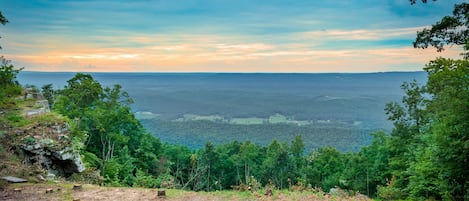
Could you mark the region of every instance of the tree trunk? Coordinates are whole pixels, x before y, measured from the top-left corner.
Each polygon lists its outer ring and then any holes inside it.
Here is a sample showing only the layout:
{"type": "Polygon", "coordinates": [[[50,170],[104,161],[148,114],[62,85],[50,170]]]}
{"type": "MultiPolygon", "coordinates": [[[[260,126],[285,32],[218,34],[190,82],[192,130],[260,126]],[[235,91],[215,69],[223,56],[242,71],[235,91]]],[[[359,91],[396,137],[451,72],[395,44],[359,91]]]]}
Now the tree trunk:
{"type": "Polygon", "coordinates": [[[208,170],[207,185],[207,192],[210,192],[210,176],[211,168],[209,163],[208,170]]]}

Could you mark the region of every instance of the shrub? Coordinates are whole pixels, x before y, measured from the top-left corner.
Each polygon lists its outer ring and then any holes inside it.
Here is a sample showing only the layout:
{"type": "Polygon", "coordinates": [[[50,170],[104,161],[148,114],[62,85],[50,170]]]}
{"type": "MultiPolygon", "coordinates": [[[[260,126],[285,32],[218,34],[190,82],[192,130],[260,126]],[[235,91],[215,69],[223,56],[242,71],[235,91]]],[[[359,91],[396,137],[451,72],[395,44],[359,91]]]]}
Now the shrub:
{"type": "Polygon", "coordinates": [[[145,174],[143,171],[139,170],[138,169],[136,178],[134,180],[133,186],[136,187],[157,188],[160,183],[158,183],[157,179],[154,178],[150,175],[145,174]]]}
{"type": "Polygon", "coordinates": [[[36,143],[37,140],[35,140],[37,139],[31,136],[28,136],[24,138],[24,143],[28,145],[32,145],[32,144],[36,143]]]}
{"type": "Polygon", "coordinates": [[[100,174],[99,170],[93,167],[88,167],[86,170],[80,173],[75,173],[70,177],[72,181],[79,182],[94,184],[102,185],[104,181],[104,179],[100,174]]]}

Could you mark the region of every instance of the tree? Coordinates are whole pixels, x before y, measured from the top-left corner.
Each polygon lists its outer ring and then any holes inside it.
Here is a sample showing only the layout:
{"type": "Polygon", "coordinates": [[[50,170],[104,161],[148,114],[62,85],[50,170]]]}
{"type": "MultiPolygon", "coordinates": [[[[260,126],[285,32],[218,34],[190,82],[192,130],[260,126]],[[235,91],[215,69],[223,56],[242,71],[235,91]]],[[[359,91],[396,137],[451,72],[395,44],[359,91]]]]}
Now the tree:
{"type": "Polygon", "coordinates": [[[303,141],[301,135],[297,135],[293,140],[291,143],[291,151],[296,163],[297,167],[300,167],[302,163],[302,161],[301,160],[304,152],[305,146],[303,141]]]}
{"type": "Polygon", "coordinates": [[[425,197],[429,195],[438,199],[465,200],[469,195],[468,187],[469,169],[469,152],[467,148],[469,143],[469,114],[469,63],[469,3],[464,2],[455,5],[452,16],[446,16],[429,29],[425,29],[417,33],[417,37],[414,43],[414,47],[419,48],[435,47],[439,51],[443,51],[446,45],[462,45],[464,59],[458,60],[439,58],[430,62],[424,69],[428,74],[429,78],[426,87],[426,91],[432,99],[428,103],[429,124],[421,143],[428,145],[422,147],[415,164],[411,165],[410,170],[415,176],[411,178],[410,182],[411,195],[415,197],[425,197]],[[433,165],[433,169],[426,166],[433,165]]]}
{"type": "Polygon", "coordinates": [[[406,93],[402,100],[402,105],[398,103],[390,103],[386,105],[386,112],[389,120],[393,121],[394,125],[391,135],[391,139],[389,145],[390,162],[389,165],[393,175],[396,178],[395,187],[403,189],[402,191],[405,192],[404,188],[408,185],[410,174],[406,171],[415,160],[415,147],[421,146],[420,145],[423,129],[427,120],[425,114],[426,101],[423,95],[424,88],[414,81],[410,83],[404,83],[401,87],[406,93]]]}
{"type": "Polygon", "coordinates": [[[164,151],[163,155],[169,160],[172,162],[171,167],[171,174],[175,177],[176,181],[175,181],[178,187],[182,187],[187,181],[190,175],[189,176],[190,170],[190,162],[191,152],[189,148],[185,146],[179,145],[175,145],[165,144],[162,149],[164,151]]]}
{"type": "MultiPolygon", "coordinates": [[[[413,4],[417,3],[417,0],[410,0],[411,4],[413,4]]],[[[427,0],[421,0],[423,4],[424,3],[427,3],[429,1],[427,0]]],[[[432,0],[435,1],[437,0],[432,0]]]]}
{"type": "Polygon", "coordinates": [[[372,144],[366,147],[362,148],[359,154],[364,160],[362,165],[365,165],[364,169],[366,170],[365,175],[362,174],[361,178],[366,177],[366,186],[361,188],[361,192],[367,192],[368,196],[375,196],[377,191],[377,186],[381,185],[385,185],[387,181],[391,176],[389,164],[389,148],[390,138],[385,132],[379,131],[371,134],[373,138],[372,144]]]}
{"type": "Polygon", "coordinates": [[[4,25],[9,22],[4,16],[0,10],[0,22],[3,26],[4,25]]]}
{"type": "Polygon", "coordinates": [[[469,148],[469,108],[469,62],[467,59],[463,60],[457,60],[438,58],[427,65],[425,69],[429,75],[429,80],[427,84],[427,91],[434,98],[429,103],[428,108],[431,120],[431,124],[429,128],[428,141],[432,147],[428,147],[429,156],[438,171],[439,185],[439,193],[446,199],[461,200],[469,197],[469,148]]]}
{"type": "Polygon", "coordinates": [[[93,79],[93,78],[90,74],[77,73],[73,78],[67,81],[67,85],[63,90],[59,91],[59,96],[56,102],[55,109],[60,113],[67,116],[72,119],[78,118],[81,119],[86,118],[85,114],[86,110],[93,108],[93,105],[98,103],[101,98],[103,94],[103,89],[100,83],[93,79]]]}
{"type": "Polygon", "coordinates": [[[51,110],[55,100],[55,91],[53,89],[52,84],[47,84],[41,87],[42,91],[44,98],[48,101],[49,107],[51,110]]]}
{"type": "Polygon", "coordinates": [[[211,184],[211,179],[212,175],[211,174],[212,170],[212,166],[218,161],[218,154],[215,149],[214,145],[210,142],[207,142],[201,154],[201,161],[204,165],[206,170],[207,176],[205,181],[206,187],[206,191],[209,192],[210,192],[212,183],[211,184]]]}
{"type": "Polygon", "coordinates": [[[443,51],[446,45],[463,45],[463,53],[464,59],[458,60],[439,58],[429,62],[424,69],[428,74],[428,82],[420,88],[417,84],[404,84],[402,89],[406,90],[406,96],[402,99],[403,107],[397,104],[387,104],[387,112],[390,120],[394,121],[395,127],[391,135],[389,146],[389,164],[392,174],[391,181],[387,187],[379,187],[379,194],[394,198],[420,200],[436,199],[441,200],[465,200],[469,195],[468,187],[469,167],[469,152],[467,148],[469,144],[469,60],[469,40],[468,19],[469,3],[456,4],[452,16],[447,16],[428,29],[418,32],[413,47],[420,48],[434,47],[439,51],[443,51]]]}
{"type": "Polygon", "coordinates": [[[4,100],[18,95],[21,93],[22,89],[16,78],[17,74],[24,68],[16,69],[11,63],[11,61],[6,59],[2,56],[0,58],[0,86],[2,86],[0,89],[0,104],[3,104],[4,100]]]}
{"type": "MultiPolygon", "coordinates": [[[[0,10],[0,24],[4,25],[9,22],[4,16],[0,10]]],[[[2,48],[0,45],[0,50],[2,48]]]]}
{"type": "Polygon", "coordinates": [[[244,166],[244,181],[247,185],[248,181],[248,180],[251,176],[251,171],[254,165],[255,159],[256,159],[258,155],[258,151],[256,146],[249,141],[247,141],[241,145],[239,152],[239,157],[242,162],[243,162],[244,166]]]}
{"type": "Polygon", "coordinates": [[[321,186],[323,189],[328,190],[333,187],[339,185],[339,179],[344,167],[343,155],[336,149],[332,147],[324,147],[312,152],[309,157],[309,162],[312,167],[312,171],[313,175],[309,179],[311,180],[310,183],[316,186],[321,186]]]}
{"type": "Polygon", "coordinates": [[[446,16],[442,18],[442,20],[433,25],[428,29],[426,28],[419,32],[418,30],[416,39],[413,43],[415,48],[428,48],[428,46],[432,46],[436,48],[438,52],[443,51],[446,45],[463,45],[464,51],[462,54],[466,59],[469,58],[469,27],[468,29],[469,21],[469,3],[462,3],[460,4],[456,4],[453,12],[453,16],[446,16]]]}

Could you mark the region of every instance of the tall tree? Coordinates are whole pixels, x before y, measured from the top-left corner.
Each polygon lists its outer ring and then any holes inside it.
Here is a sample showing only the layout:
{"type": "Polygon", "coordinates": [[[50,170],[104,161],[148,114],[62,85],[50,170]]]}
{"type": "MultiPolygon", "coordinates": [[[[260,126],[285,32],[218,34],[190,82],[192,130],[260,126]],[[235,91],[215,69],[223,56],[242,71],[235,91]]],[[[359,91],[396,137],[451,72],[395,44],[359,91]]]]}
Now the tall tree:
{"type": "Polygon", "coordinates": [[[52,110],[53,103],[54,105],[55,97],[55,92],[53,88],[52,84],[46,84],[41,87],[42,91],[41,91],[44,97],[48,102],[50,110],[51,108],[52,110]]]}
{"type": "Polygon", "coordinates": [[[259,153],[256,146],[249,141],[247,141],[241,145],[239,152],[239,157],[242,162],[243,162],[244,166],[244,181],[247,185],[248,181],[248,180],[251,176],[251,171],[254,165],[255,160],[257,157],[259,153]]]}
{"type": "Polygon", "coordinates": [[[212,176],[213,167],[216,162],[217,164],[218,158],[218,154],[214,146],[211,142],[207,142],[201,154],[201,161],[204,166],[205,166],[206,172],[206,179],[204,183],[205,183],[206,191],[210,192],[212,184],[211,181],[213,181],[212,176]]]}
{"type": "Polygon", "coordinates": [[[429,129],[429,144],[433,145],[429,151],[431,159],[438,170],[439,185],[441,194],[445,199],[461,200],[469,198],[469,96],[469,62],[467,59],[463,60],[457,60],[438,58],[427,65],[425,69],[429,75],[429,80],[427,86],[427,91],[432,95],[433,99],[429,104],[428,108],[432,122],[429,129]]]}
{"type": "Polygon", "coordinates": [[[56,102],[55,108],[58,112],[67,116],[73,119],[77,118],[81,119],[85,118],[85,111],[88,109],[92,109],[93,104],[97,104],[101,98],[103,94],[103,89],[100,83],[93,79],[93,78],[90,74],[77,73],[73,78],[67,81],[67,84],[63,90],[59,91],[59,96],[56,102]]]}
{"type": "Polygon", "coordinates": [[[464,60],[457,60],[438,58],[430,62],[424,69],[428,74],[429,78],[426,87],[426,91],[432,98],[428,105],[428,113],[430,121],[426,137],[421,141],[429,146],[423,146],[416,163],[411,168],[415,176],[411,179],[412,196],[417,197],[428,197],[428,193],[438,199],[463,200],[469,198],[469,168],[468,164],[469,158],[468,146],[469,142],[469,132],[468,128],[469,116],[469,38],[469,3],[465,2],[455,5],[452,16],[445,16],[430,28],[419,31],[413,47],[420,48],[434,47],[439,51],[443,51],[446,45],[462,45],[464,60]],[[432,169],[428,169],[427,165],[433,165],[432,169]]]}
{"type": "Polygon", "coordinates": [[[290,148],[295,161],[298,168],[302,165],[302,157],[304,152],[305,146],[303,141],[301,135],[297,135],[292,141],[291,144],[291,148],[290,148]]]}
{"type": "Polygon", "coordinates": [[[405,83],[401,86],[406,94],[402,100],[402,105],[398,103],[390,103],[386,105],[386,112],[389,120],[393,121],[394,125],[391,135],[391,139],[389,144],[390,162],[390,167],[393,172],[393,174],[396,178],[396,187],[404,189],[408,184],[410,174],[406,171],[415,160],[415,147],[420,145],[420,139],[422,136],[422,131],[424,126],[427,121],[425,117],[425,101],[423,94],[423,88],[415,81],[409,83],[405,83]]]}

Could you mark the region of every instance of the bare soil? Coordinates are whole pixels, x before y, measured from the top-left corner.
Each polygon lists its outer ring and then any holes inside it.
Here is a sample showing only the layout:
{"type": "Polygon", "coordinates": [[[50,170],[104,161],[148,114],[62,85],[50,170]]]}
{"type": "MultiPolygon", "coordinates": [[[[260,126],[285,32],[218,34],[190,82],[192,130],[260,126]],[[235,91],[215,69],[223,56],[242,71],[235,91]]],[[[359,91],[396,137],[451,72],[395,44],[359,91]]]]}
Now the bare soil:
{"type": "Polygon", "coordinates": [[[281,201],[294,200],[303,201],[356,200],[366,201],[371,200],[365,196],[359,195],[351,197],[338,197],[326,195],[320,195],[308,192],[301,193],[299,192],[274,192],[273,196],[266,196],[258,192],[238,192],[228,191],[205,193],[207,192],[197,192],[167,189],[165,197],[157,197],[157,189],[132,188],[118,187],[103,187],[91,185],[83,185],[82,190],[73,190],[73,184],[34,184],[28,183],[26,184],[20,184],[10,185],[4,189],[0,189],[0,200],[16,201],[21,200],[38,200],[57,201],[61,200],[92,201],[115,201],[119,200],[138,201],[156,200],[173,201],[202,201],[209,200],[214,201],[233,200],[237,201],[246,200],[254,200],[267,201],[276,200],[281,201]],[[22,192],[15,192],[15,189],[20,189],[22,192]],[[52,193],[45,192],[52,189],[52,193]]]}

